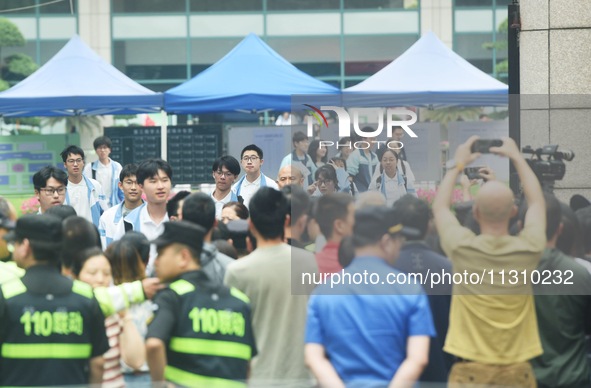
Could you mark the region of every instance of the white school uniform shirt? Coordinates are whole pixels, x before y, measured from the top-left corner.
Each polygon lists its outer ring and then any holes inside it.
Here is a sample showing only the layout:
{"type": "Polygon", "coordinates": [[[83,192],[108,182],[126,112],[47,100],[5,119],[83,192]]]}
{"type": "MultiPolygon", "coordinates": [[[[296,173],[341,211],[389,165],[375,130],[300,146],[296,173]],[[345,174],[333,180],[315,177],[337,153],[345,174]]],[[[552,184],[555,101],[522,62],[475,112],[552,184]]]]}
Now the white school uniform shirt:
{"type": "Polygon", "coordinates": [[[216,219],[221,220],[223,206],[228,203],[234,201],[238,201],[236,194],[232,188],[225,197],[218,201],[213,195],[213,191],[210,195],[212,199],[214,202],[216,209],[216,219]]]}
{"type": "Polygon", "coordinates": [[[268,186],[273,188],[279,190],[277,183],[273,180],[267,177],[261,172],[258,178],[253,182],[249,182],[246,178],[245,174],[238,182],[234,184],[233,189],[237,196],[242,196],[243,200],[244,200],[243,204],[248,208],[249,201],[259,188],[263,186],[268,186]],[[265,179],[265,183],[261,185],[262,179],[265,179]]]}

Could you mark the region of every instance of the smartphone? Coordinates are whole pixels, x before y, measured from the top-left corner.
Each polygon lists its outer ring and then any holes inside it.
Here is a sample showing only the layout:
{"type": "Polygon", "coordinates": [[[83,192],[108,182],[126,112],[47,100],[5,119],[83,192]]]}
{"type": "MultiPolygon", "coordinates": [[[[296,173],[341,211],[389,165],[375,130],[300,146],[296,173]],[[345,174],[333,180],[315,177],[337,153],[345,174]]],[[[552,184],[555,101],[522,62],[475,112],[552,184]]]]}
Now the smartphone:
{"type": "Polygon", "coordinates": [[[471,150],[472,153],[490,153],[490,148],[493,147],[498,147],[502,146],[503,142],[501,139],[480,139],[475,141],[472,145],[471,150]]]}
{"type": "Polygon", "coordinates": [[[464,169],[464,172],[467,177],[471,180],[476,179],[480,179],[482,178],[479,172],[480,169],[484,167],[485,166],[471,166],[473,167],[468,167],[464,169]]]}

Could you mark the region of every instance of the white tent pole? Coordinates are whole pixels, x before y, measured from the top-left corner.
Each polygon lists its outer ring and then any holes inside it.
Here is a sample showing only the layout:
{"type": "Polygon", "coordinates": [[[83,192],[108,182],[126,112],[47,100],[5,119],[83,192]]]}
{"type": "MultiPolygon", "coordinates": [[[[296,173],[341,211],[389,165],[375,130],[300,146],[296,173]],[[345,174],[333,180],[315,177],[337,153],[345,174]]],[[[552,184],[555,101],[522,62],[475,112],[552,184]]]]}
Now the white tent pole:
{"type": "Polygon", "coordinates": [[[167,160],[167,126],[168,120],[167,113],[163,110],[161,110],[161,159],[166,160],[167,160]]]}

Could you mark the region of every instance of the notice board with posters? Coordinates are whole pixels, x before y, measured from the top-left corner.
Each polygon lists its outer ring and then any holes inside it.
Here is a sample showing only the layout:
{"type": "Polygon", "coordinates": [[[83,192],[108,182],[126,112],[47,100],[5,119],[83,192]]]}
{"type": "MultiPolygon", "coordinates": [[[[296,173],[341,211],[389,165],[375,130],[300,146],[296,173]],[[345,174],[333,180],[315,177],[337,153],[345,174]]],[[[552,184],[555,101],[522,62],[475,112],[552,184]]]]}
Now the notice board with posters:
{"type": "Polygon", "coordinates": [[[0,136],[0,195],[33,195],[34,191],[32,180],[33,175],[48,164],[65,170],[60,154],[69,144],[80,145],[79,134],[61,134],[59,135],[34,135],[0,136]]]}
{"type": "MultiPolygon", "coordinates": [[[[197,184],[211,182],[211,167],[216,158],[220,155],[222,147],[222,131],[220,125],[206,125],[186,125],[168,126],[167,131],[167,148],[168,160],[173,170],[173,184],[197,184]]],[[[138,164],[142,161],[149,158],[159,158],[161,146],[161,127],[111,127],[105,128],[105,135],[112,140],[112,149],[111,158],[124,165],[132,163],[138,164]]]]}

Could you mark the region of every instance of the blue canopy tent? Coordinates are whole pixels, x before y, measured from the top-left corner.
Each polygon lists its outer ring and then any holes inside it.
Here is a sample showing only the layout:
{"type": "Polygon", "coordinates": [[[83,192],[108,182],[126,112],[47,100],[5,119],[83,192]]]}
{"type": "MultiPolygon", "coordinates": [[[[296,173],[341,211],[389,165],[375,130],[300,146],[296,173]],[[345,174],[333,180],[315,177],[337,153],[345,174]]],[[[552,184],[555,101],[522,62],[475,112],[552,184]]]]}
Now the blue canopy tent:
{"type": "Polygon", "coordinates": [[[161,111],[163,102],[163,96],[144,87],[129,78],[99,56],[75,34],[62,49],[43,66],[24,80],[0,94],[0,116],[63,116],[119,114],[134,114],[161,111]]]}
{"type": "Polygon", "coordinates": [[[362,82],[343,91],[344,105],[377,106],[422,106],[437,105],[495,106],[508,104],[508,86],[478,69],[450,49],[433,33],[429,32],[422,37],[406,51],[383,69],[362,82]]]}
{"type": "Polygon", "coordinates": [[[164,106],[167,113],[184,114],[192,114],[240,110],[252,112],[267,110],[291,111],[291,95],[339,95],[339,89],[316,79],[299,70],[272,49],[252,32],[221,59],[210,67],[190,80],[165,92],[164,97],[164,106]]]}

